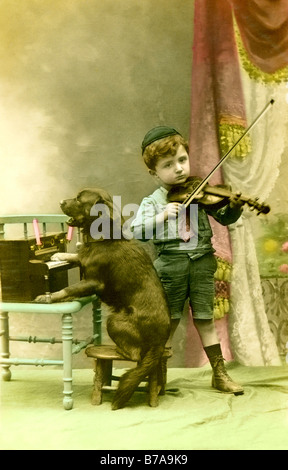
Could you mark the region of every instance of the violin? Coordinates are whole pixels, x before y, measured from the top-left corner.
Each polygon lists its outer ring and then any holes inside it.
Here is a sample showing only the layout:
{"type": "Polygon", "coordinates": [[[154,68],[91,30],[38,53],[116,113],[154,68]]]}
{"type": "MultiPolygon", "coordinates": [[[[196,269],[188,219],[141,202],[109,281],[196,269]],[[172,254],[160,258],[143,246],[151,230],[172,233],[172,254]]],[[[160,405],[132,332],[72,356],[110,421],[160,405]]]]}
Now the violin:
{"type": "MultiPolygon", "coordinates": [[[[214,204],[218,204],[218,208],[228,204],[232,197],[236,197],[240,198],[242,202],[249,205],[253,210],[256,209],[258,214],[262,213],[266,214],[270,212],[270,207],[264,203],[260,203],[258,198],[253,199],[249,197],[242,196],[242,193],[232,193],[230,187],[225,185],[218,185],[212,186],[208,185],[208,181],[216,171],[222,165],[233,150],[240,142],[244,137],[255,125],[258,121],[274,102],[274,99],[271,99],[255,119],[232,146],[219,161],[210,173],[202,180],[197,177],[189,177],[185,183],[171,188],[168,194],[168,200],[171,202],[181,202],[186,208],[195,200],[200,204],[207,207],[212,206],[214,200],[214,204]]],[[[216,205],[213,205],[216,210],[216,205]]]]}
{"type": "Polygon", "coordinates": [[[193,191],[202,181],[199,177],[189,177],[186,182],[171,188],[168,193],[168,198],[169,202],[178,202],[184,204],[186,208],[190,203],[194,201],[198,204],[207,209],[212,209],[217,210],[227,205],[231,199],[236,196],[243,204],[247,204],[251,209],[257,211],[257,215],[262,214],[267,214],[271,211],[269,205],[259,202],[259,198],[252,199],[251,197],[242,195],[240,192],[232,193],[230,185],[222,185],[220,184],[212,186],[205,184],[201,191],[194,197],[192,201],[189,201],[190,196],[193,191]]]}

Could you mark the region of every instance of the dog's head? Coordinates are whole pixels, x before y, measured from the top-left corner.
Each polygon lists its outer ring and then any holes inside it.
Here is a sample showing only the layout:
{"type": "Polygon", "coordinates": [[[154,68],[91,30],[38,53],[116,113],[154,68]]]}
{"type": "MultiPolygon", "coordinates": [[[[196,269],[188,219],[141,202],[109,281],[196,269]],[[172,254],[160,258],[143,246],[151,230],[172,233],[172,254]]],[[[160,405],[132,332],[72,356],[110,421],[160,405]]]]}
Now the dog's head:
{"type": "Polygon", "coordinates": [[[82,228],[85,233],[90,233],[93,222],[101,217],[101,223],[108,223],[110,228],[112,223],[116,224],[120,222],[120,227],[122,226],[122,222],[120,212],[114,205],[111,196],[105,190],[97,188],[85,188],[78,192],[78,194],[72,199],[68,199],[60,201],[60,206],[64,214],[65,214],[71,218],[67,221],[68,225],[82,228]]]}

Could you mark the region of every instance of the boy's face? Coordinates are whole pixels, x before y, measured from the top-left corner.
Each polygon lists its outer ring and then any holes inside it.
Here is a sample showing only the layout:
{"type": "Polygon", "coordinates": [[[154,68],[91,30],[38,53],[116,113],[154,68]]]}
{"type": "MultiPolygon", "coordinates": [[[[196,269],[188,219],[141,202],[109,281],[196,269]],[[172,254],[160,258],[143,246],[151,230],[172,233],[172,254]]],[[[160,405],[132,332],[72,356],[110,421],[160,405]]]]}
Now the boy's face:
{"type": "Polygon", "coordinates": [[[150,170],[150,174],[156,178],[161,185],[168,189],[175,185],[180,184],[186,181],[190,174],[190,168],[189,157],[183,145],[180,145],[175,156],[170,156],[162,157],[158,162],[154,170],[156,171],[150,170]]]}

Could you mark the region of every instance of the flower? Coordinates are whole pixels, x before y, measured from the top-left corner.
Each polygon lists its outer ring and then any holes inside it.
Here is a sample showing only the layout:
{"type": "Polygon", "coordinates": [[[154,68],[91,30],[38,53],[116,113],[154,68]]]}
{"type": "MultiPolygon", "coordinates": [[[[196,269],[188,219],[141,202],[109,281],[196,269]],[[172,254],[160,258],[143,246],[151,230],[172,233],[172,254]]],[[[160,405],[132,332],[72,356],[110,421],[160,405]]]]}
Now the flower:
{"type": "Polygon", "coordinates": [[[283,273],[288,274],[288,264],[283,264],[279,266],[279,271],[283,273]]]}
{"type": "Polygon", "coordinates": [[[273,239],[269,239],[264,242],[264,251],[268,253],[272,253],[277,251],[278,247],[279,246],[277,241],[273,239]]]}
{"type": "Polygon", "coordinates": [[[288,252],[288,241],[286,241],[286,242],[282,244],[281,250],[284,252],[288,252]]]}

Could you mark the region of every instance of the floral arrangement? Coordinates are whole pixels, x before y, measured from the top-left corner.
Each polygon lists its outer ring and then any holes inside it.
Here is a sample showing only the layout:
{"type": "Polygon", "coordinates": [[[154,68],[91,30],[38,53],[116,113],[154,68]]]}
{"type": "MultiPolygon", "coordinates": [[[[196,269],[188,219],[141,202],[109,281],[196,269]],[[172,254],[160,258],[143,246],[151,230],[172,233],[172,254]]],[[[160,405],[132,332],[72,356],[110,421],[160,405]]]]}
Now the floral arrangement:
{"type": "Polygon", "coordinates": [[[256,240],[256,248],[259,265],[260,275],[263,277],[288,277],[288,214],[279,213],[274,216],[269,223],[263,223],[262,230],[263,228],[263,235],[256,240]]]}

